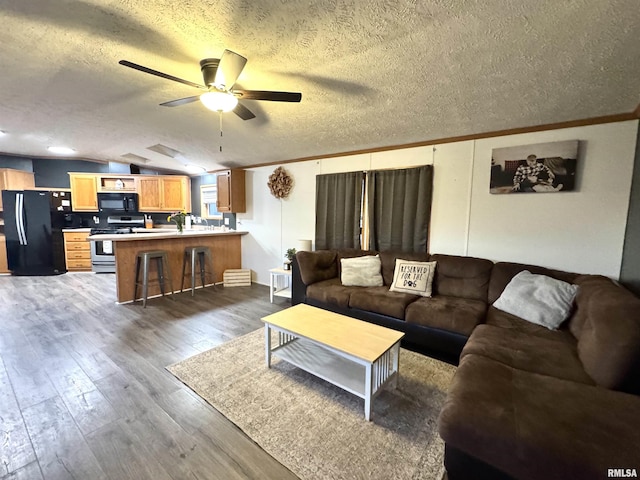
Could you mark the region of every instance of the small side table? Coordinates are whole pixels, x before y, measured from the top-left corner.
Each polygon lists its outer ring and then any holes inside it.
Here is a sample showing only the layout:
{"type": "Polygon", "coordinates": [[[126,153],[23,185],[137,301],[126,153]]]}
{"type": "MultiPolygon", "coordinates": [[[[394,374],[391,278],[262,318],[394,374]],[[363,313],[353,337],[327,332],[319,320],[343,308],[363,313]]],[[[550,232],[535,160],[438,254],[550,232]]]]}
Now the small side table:
{"type": "Polygon", "coordinates": [[[291,298],[291,284],[292,270],[285,270],[282,268],[273,268],[269,270],[270,276],[270,302],[273,303],[274,296],[277,296],[287,298],[291,298]],[[279,276],[286,279],[286,287],[278,289],[277,285],[279,276]]]}

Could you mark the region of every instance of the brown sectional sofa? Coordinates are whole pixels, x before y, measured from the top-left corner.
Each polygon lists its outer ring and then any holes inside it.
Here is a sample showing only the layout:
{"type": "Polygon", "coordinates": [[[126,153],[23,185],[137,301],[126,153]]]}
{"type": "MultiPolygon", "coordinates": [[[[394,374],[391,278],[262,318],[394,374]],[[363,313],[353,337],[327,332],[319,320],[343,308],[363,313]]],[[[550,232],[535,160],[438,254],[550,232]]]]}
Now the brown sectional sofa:
{"type": "Polygon", "coordinates": [[[445,443],[445,463],[450,479],[600,479],[609,477],[609,469],[640,475],[640,299],[606,277],[569,273],[531,265],[492,262],[484,259],[457,256],[380,252],[384,287],[343,287],[340,281],[339,259],[379,252],[346,250],[337,251],[299,252],[294,263],[293,280],[293,304],[303,302],[404,331],[407,346],[459,365],[439,420],[439,432],[445,443]],[[579,285],[571,317],[557,330],[549,330],[492,307],[514,275],[525,270],[579,285]],[[432,298],[427,298],[389,291],[396,258],[437,262],[432,298]]]}

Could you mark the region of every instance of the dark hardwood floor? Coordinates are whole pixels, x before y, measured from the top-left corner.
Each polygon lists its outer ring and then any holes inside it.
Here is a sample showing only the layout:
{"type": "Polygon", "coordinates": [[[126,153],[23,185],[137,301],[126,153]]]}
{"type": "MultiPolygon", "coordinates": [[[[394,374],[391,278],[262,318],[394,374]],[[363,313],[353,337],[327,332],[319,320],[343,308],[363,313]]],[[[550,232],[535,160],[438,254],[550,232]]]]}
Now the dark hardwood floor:
{"type": "Polygon", "coordinates": [[[198,480],[211,479],[294,479],[298,478],[271,457],[223,416],[165,370],[166,366],[262,327],[260,318],[288,306],[287,301],[280,298],[270,305],[268,287],[259,286],[197,290],[194,299],[186,292],[175,296],[175,302],[167,298],[150,299],[145,310],[141,304],[116,305],[114,274],[76,273],[50,277],[0,277],[0,479],[70,479],[85,480],[108,479],[198,480]]]}

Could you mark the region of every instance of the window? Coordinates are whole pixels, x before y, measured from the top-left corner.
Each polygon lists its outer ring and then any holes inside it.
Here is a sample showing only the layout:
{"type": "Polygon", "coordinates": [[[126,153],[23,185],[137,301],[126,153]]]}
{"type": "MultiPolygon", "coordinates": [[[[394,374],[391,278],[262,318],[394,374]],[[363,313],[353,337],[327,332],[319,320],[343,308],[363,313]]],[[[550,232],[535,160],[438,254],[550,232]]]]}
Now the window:
{"type": "Polygon", "coordinates": [[[426,252],[427,246],[431,205],[433,168],[430,164],[414,168],[317,175],[316,180],[316,249],[370,248],[379,251],[426,252]]]}
{"type": "Polygon", "coordinates": [[[364,172],[348,172],[344,173],[317,175],[316,180],[316,229],[315,242],[317,250],[328,249],[360,248],[361,242],[361,215],[364,172]]]}
{"type": "Polygon", "coordinates": [[[217,203],[217,185],[214,184],[210,185],[203,185],[200,187],[201,203],[201,217],[205,219],[216,219],[221,220],[223,217],[222,213],[218,212],[216,207],[217,203]]]}

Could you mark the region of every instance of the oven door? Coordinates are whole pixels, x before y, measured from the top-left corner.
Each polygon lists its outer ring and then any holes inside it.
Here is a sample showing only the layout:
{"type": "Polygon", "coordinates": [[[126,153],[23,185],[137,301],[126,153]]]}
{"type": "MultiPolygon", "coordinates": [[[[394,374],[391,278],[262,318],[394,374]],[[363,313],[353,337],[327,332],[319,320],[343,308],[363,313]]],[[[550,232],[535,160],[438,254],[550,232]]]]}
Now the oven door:
{"type": "Polygon", "coordinates": [[[103,240],[105,241],[91,241],[91,255],[92,271],[99,273],[115,273],[115,256],[113,250],[113,241],[103,240]]]}

